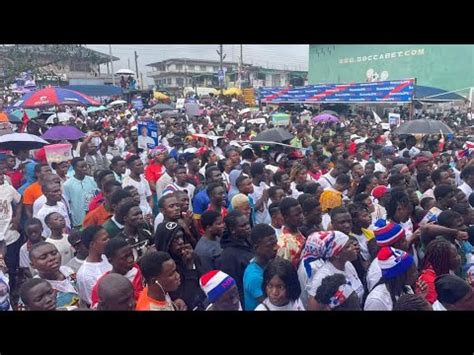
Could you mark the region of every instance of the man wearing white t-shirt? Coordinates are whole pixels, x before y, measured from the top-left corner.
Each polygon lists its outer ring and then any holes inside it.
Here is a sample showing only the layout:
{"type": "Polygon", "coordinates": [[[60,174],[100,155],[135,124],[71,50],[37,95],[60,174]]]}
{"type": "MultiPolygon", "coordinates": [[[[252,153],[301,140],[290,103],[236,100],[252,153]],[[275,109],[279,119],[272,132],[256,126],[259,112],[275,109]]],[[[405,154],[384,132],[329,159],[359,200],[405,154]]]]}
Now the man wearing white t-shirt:
{"type": "Polygon", "coordinates": [[[266,206],[266,201],[268,198],[268,192],[265,194],[265,190],[269,189],[269,186],[264,182],[266,177],[265,170],[265,163],[253,163],[250,168],[250,172],[254,189],[253,193],[248,195],[252,198],[255,203],[256,211],[256,224],[262,223],[269,224],[271,223],[271,219],[266,206]]]}
{"type": "Polygon", "coordinates": [[[21,196],[13,187],[5,181],[3,173],[0,172],[0,273],[4,267],[11,270],[9,275],[10,279],[14,279],[17,276],[15,271],[18,266],[19,260],[19,251],[21,244],[20,235],[17,231],[19,223],[20,215],[18,208],[15,214],[15,218],[13,218],[13,203],[17,204],[17,207],[21,208],[20,202],[21,196]],[[15,254],[10,258],[10,254],[15,254]]]}
{"type": "Polygon", "coordinates": [[[350,171],[350,167],[349,163],[345,160],[338,160],[335,167],[328,172],[328,173],[324,175],[317,181],[323,189],[329,188],[330,187],[334,187],[336,180],[337,176],[341,175],[342,174],[346,174],[350,171]]]}
{"type": "Polygon", "coordinates": [[[127,158],[127,164],[130,170],[130,175],[123,178],[122,187],[130,186],[134,186],[137,190],[140,196],[140,207],[145,218],[152,216],[152,209],[153,203],[151,190],[148,183],[145,178],[143,174],[144,170],[144,166],[142,161],[139,156],[135,155],[127,158]]]}
{"type": "Polygon", "coordinates": [[[60,185],[52,183],[48,183],[43,186],[42,189],[47,201],[38,211],[34,217],[39,219],[42,223],[43,227],[43,235],[48,239],[51,235],[51,231],[45,222],[46,216],[54,212],[58,213],[64,217],[67,229],[71,230],[71,223],[69,214],[67,209],[65,205],[61,201],[62,195],[60,185]]]}
{"type": "Polygon", "coordinates": [[[93,288],[99,278],[106,272],[110,271],[112,267],[104,254],[105,248],[109,238],[107,231],[101,226],[92,225],[94,226],[87,227],[82,233],[82,242],[89,251],[88,255],[84,262],[80,267],[77,274],[77,283],[80,299],[90,306],[92,302],[91,297],[93,288]]]}

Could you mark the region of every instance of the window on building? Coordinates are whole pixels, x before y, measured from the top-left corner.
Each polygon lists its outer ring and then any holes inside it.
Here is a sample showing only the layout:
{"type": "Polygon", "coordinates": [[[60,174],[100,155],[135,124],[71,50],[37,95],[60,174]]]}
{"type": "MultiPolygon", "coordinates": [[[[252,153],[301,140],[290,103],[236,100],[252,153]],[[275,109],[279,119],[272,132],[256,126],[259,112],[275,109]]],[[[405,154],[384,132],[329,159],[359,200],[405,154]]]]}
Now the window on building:
{"type": "Polygon", "coordinates": [[[218,72],[219,71],[219,67],[217,66],[213,66],[213,72],[218,72]]]}
{"type": "Polygon", "coordinates": [[[176,71],[182,71],[183,69],[183,65],[181,64],[176,64],[176,71]]]}
{"type": "Polygon", "coordinates": [[[77,72],[89,72],[90,70],[90,64],[86,62],[81,62],[71,61],[70,64],[70,71],[77,72]]]}
{"type": "Polygon", "coordinates": [[[182,78],[176,78],[176,82],[177,86],[181,86],[180,87],[184,86],[184,79],[182,78]]]}
{"type": "Polygon", "coordinates": [[[194,71],[195,70],[195,66],[193,65],[188,65],[188,71],[194,71]]]}
{"type": "Polygon", "coordinates": [[[170,85],[172,84],[172,78],[168,78],[167,80],[167,84],[170,85]]]}
{"type": "Polygon", "coordinates": [[[205,65],[201,65],[200,67],[200,71],[204,71],[205,73],[206,70],[206,66],[205,65]]]}

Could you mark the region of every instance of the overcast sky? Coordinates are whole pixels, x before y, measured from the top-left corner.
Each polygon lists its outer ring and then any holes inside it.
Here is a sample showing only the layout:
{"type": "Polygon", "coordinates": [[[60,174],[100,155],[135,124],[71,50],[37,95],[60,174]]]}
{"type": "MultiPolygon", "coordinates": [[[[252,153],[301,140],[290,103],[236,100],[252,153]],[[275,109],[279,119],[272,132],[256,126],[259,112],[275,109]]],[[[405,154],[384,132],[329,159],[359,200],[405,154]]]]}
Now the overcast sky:
{"type": "MultiPolygon", "coordinates": [[[[182,58],[199,59],[218,60],[219,57],[217,53],[218,45],[112,45],[112,55],[121,59],[114,63],[114,70],[129,68],[129,61],[131,70],[135,71],[134,51],[137,51],[139,71],[143,72],[143,77],[147,84],[153,84],[152,78],[145,78],[147,72],[152,70],[145,65],[171,58],[182,58]]],[[[308,57],[309,45],[243,45],[243,53],[244,63],[259,65],[266,67],[278,69],[308,70],[308,57]]],[[[238,61],[240,54],[240,45],[224,45],[224,53],[226,57],[224,61],[238,61]]],[[[109,53],[109,45],[86,45],[90,48],[105,53],[109,53]]]]}

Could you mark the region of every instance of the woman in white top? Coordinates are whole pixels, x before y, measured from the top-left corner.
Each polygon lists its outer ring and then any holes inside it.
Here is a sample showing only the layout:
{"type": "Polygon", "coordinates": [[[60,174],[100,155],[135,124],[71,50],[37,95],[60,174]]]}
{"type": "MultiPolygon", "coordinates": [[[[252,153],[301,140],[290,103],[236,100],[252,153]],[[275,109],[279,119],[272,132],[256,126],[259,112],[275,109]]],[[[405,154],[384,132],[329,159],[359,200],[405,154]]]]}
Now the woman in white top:
{"type": "Polygon", "coordinates": [[[256,307],[255,311],[269,311],[273,310],[290,311],[303,311],[305,310],[300,299],[301,289],[298,279],[297,273],[295,269],[289,261],[281,258],[277,258],[268,264],[264,271],[263,280],[263,287],[266,297],[262,303],[256,307]]]}
{"type": "MultiPolygon", "coordinates": [[[[377,260],[382,272],[382,278],[379,283],[375,286],[368,296],[364,306],[364,310],[376,310],[391,311],[397,300],[404,294],[413,294],[413,287],[418,277],[418,272],[412,256],[401,250],[390,247],[383,247],[377,255],[377,260]]],[[[425,284],[424,287],[419,286],[423,289],[427,288],[425,284]]]]}
{"type": "Polygon", "coordinates": [[[307,284],[308,298],[308,309],[313,310],[320,310],[325,308],[316,301],[315,296],[324,278],[336,274],[342,274],[346,277],[354,291],[357,293],[361,304],[364,296],[364,288],[362,283],[359,278],[355,269],[351,262],[357,259],[356,243],[349,238],[346,234],[338,231],[327,231],[325,232],[317,232],[310,236],[314,238],[315,246],[319,259],[323,259],[324,263],[315,274],[313,273],[307,284]]]}

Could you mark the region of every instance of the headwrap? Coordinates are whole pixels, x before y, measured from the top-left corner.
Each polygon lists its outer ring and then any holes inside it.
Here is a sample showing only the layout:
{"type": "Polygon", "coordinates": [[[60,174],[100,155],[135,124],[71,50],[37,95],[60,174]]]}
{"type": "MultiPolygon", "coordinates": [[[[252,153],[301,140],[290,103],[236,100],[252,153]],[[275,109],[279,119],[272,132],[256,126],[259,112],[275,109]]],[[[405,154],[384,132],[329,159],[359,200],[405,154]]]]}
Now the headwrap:
{"type": "Polygon", "coordinates": [[[336,208],[342,206],[342,194],[338,192],[331,190],[326,190],[321,194],[320,198],[320,202],[321,208],[323,213],[328,211],[330,209],[336,208]]]}
{"type": "Polygon", "coordinates": [[[333,309],[342,305],[350,296],[354,291],[349,281],[345,281],[347,282],[343,284],[339,286],[339,287],[335,293],[330,299],[329,304],[328,306],[332,309],[333,309]]]}
{"type": "Polygon", "coordinates": [[[301,258],[308,278],[311,277],[313,272],[310,264],[317,260],[325,261],[339,254],[349,240],[349,236],[339,231],[322,231],[310,234],[307,239],[301,255],[301,258]]]}
{"type": "Polygon", "coordinates": [[[407,272],[408,270],[414,262],[414,260],[412,256],[405,252],[391,247],[383,247],[377,254],[378,263],[382,271],[382,276],[386,279],[392,279],[397,277],[407,272]]]}
{"type": "Polygon", "coordinates": [[[148,154],[150,159],[152,159],[161,154],[168,152],[168,151],[165,145],[161,144],[150,150],[148,154]]]}

